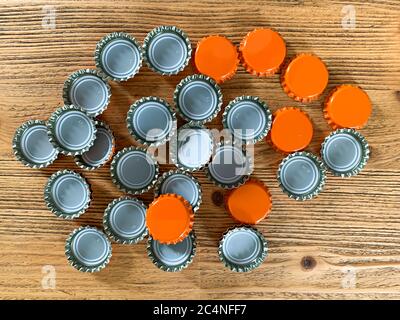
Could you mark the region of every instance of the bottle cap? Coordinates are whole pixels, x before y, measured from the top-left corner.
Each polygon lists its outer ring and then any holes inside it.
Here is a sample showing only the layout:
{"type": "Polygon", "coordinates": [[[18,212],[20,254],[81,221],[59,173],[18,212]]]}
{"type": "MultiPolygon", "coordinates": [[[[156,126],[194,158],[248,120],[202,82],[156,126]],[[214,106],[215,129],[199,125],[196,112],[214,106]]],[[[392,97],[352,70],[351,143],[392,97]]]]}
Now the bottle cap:
{"type": "Polygon", "coordinates": [[[278,71],[286,56],[286,47],[285,42],[278,32],[264,28],[256,29],[248,33],[242,41],[239,48],[241,55],[242,64],[249,73],[259,76],[269,76],[274,74],[278,71]]]}
{"type": "Polygon", "coordinates": [[[117,185],[119,189],[127,193],[134,194],[140,194],[147,191],[154,186],[158,176],[159,169],[157,161],[144,149],[135,147],[129,147],[121,150],[113,158],[110,169],[113,183],[117,185]]]}
{"type": "Polygon", "coordinates": [[[147,213],[147,227],[152,238],[163,244],[174,244],[180,242],[187,237],[193,227],[194,215],[192,208],[187,200],[186,200],[181,196],[174,194],[164,194],[155,199],[149,206],[147,213]]]}
{"type": "Polygon", "coordinates": [[[69,170],[60,170],[55,173],[49,178],[44,190],[44,199],[49,210],[57,216],[67,219],[73,219],[82,215],[88,208],[91,201],[91,194],[90,187],[85,178],[73,171],[69,170]]]}
{"type": "Polygon", "coordinates": [[[267,256],[267,243],[263,235],[254,228],[245,226],[228,229],[224,234],[219,244],[218,252],[220,260],[231,270],[237,272],[248,272],[260,266],[267,256]]]}
{"type": "Polygon", "coordinates": [[[308,114],[303,111],[299,108],[291,107],[285,107],[277,110],[274,114],[270,135],[270,141],[274,148],[283,153],[290,153],[303,150],[308,146],[312,139],[313,135],[313,126],[308,114]]]}
{"type": "Polygon", "coordinates": [[[324,116],[333,129],[344,128],[349,128],[360,129],[365,126],[372,112],[372,105],[367,93],[357,86],[349,85],[341,85],[334,88],[328,96],[325,102],[324,112],[324,116]]]}
{"type": "Polygon", "coordinates": [[[261,181],[255,179],[251,179],[237,188],[230,191],[226,196],[225,205],[226,209],[237,222],[245,224],[257,224],[266,217],[270,213],[272,206],[272,200],[271,195],[268,189],[261,181]]]}
{"type": "Polygon", "coordinates": [[[29,120],[20,126],[16,131],[13,140],[13,149],[15,157],[26,166],[33,168],[40,168],[47,167],[57,159],[59,153],[50,142],[47,133],[47,129],[45,121],[35,120],[29,120]]]}
{"type": "Polygon", "coordinates": [[[163,244],[156,240],[154,240],[149,236],[147,247],[147,253],[149,257],[155,266],[164,271],[173,272],[177,272],[182,270],[192,263],[194,257],[196,253],[196,237],[194,231],[191,231],[187,237],[182,241],[178,243],[174,244],[163,244]]]}
{"type": "Polygon", "coordinates": [[[208,163],[212,154],[214,145],[213,138],[210,131],[203,126],[195,124],[189,123],[182,126],[178,129],[177,139],[171,141],[171,150],[170,154],[172,162],[181,170],[190,171],[200,170],[208,163]]]}
{"type": "Polygon", "coordinates": [[[96,128],[94,120],[87,115],[83,109],[72,105],[65,105],[52,113],[47,123],[47,127],[49,140],[58,151],[66,155],[71,155],[73,156],[82,154],[89,150],[94,143],[96,136],[96,128]]]}
{"type": "Polygon", "coordinates": [[[97,272],[106,267],[110,260],[112,253],[111,243],[103,232],[93,227],[85,226],[87,227],[81,227],[76,229],[71,233],[66,241],[65,250],[65,254],[70,264],[79,271],[86,272],[97,272]]]}
{"type": "Polygon", "coordinates": [[[87,69],[83,69],[75,72],[68,77],[64,84],[63,93],[64,104],[79,107],[86,111],[89,116],[94,117],[104,112],[109,104],[111,93],[111,89],[109,85],[96,70],[87,69]]]}
{"type": "Polygon", "coordinates": [[[141,47],[135,38],[128,34],[123,32],[114,32],[105,36],[97,43],[94,58],[96,67],[105,74],[105,79],[110,79],[116,81],[125,81],[131,78],[136,74],[137,74],[142,64],[142,60],[143,56],[141,47]]]}
{"type": "Polygon", "coordinates": [[[222,121],[225,128],[229,130],[236,139],[239,139],[246,144],[255,143],[266,137],[270,129],[272,120],[272,114],[266,103],[260,100],[259,97],[249,96],[240,96],[229,102],[229,103],[225,108],[222,121]]]}
{"type": "Polygon", "coordinates": [[[174,26],[159,26],[152,30],[146,37],[143,44],[144,58],[150,69],[163,75],[175,75],[184,69],[188,64],[190,60],[192,51],[190,41],[186,34],[180,29],[174,26]]]}
{"type": "Polygon", "coordinates": [[[235,188],[247,181],[252,171],[252,159],[248,156],[245,153],[242,149],[228,142],[218,143],[215,150],[213,158],[206,168],[206,174],[208,178],[218,186],[227,189],[235,188]]]}
{"type": "Polygon", "coordinates": [[[96,131],[96,138],[92,147],[88,151],[81,155],[76,156],[75,159],[76,164],[81,168],[87,170],[93,170],[102,166],[108,162],[112,157],[114,153],[115,147],[115,141],[114,136],[109,126],[103,122],[97,120],[95,121],[96,131]]]}
{"type": "Polygon", "coordinates": [[[135,198],[124,196],[114,200],[106,207],[103,220],[104,229],[109,238],[119,243],[128,244],[134,244],[144,239],[147,234],[146,221],[146,211],[147,209],[143,202],[135,198]]]}
{"type": "Polygon", "coordinates": [[[318,195],[322,190],[325,183],[326,177],[325,173],[326,169],[321,160],[313,154],[306,152],[297,152],[290,154],[282,160],[279,167],[277,177],[279,184],[284,193],[285,193],[291,198],[298,200],[305,200],[310,199],[318,195]]]}
{"type": "Polygon", "coordinates": [[[185,198],[190,204],[194,212],[198,210],[202,201],[202,192],[201,187],[197,179],[189,173],[182,170],[171,170],[164,173],[158,180],[155,186],[155,198],[162,194],[176,194],[181,196],[185,198]]]}
{"type": "Polygon", "coordinates": [[[198,71],[214,79],[217,83],[221,83],[233,77],[236,72],[239,61],[238,56],[238,52],[236,46],[229,40],[225,36],[213,35],[204,38],[199,41],[195,53],[195,65],[198,71]]]}
{"type": "Polygon", "coordinates": [[[312,54],[302,53],[291,59],[281,76],[281,81],[283,89],[289,96],[297,101],[305,103],[318,99],[325,89],[328,83],[329,73],[323,61],[317,56],[312,54]]]}
{"type": "Polygon", "coordinates": [[[337,176],[346,177],[357,175],[365,166],[369,158],[370,151],[366,138],[358,132],[353,129],[338,129],[326,137],[321,147],[321,157],[325,164],[332,173],[337,176]]]}
{"type": "Polygon", "coordinates": [[[169,140],[175,131],[176,123],[176,118],[175,113],[171,111],[169,104],[165,100],[155,97],[144,97],[132,104],[127,115],[127,126],[130,133],[133,137],[136,140],[140,143],[147,146],[157,146],[164,143],[169,140]]]}
{"type": "Polygon", "coordinates": [[[222,101],[222,93],[220,88],[213,79],[207,76],[198,74],[185,77],[177,86],[174,93],[174,100],[177,111],[183,119],[190,122],[191,121],[203,124],[210,121],[217,116],[221,109],[222,101]]]}

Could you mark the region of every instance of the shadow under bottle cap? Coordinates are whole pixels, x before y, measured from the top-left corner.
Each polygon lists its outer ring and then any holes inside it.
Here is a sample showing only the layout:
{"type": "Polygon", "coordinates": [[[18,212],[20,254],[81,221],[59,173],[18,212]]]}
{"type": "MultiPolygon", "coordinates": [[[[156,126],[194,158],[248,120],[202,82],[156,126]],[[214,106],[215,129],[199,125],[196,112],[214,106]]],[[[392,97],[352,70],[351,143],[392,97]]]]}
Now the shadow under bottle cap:
{"type": "Polygon", "coordinates": [[[279,166],[277,177],[280,186],[283,192],[287,194],[291,198],[298,200],[305,200],[310,199],[318,195],[322,191],[326,178],[326,169],[321,160],[313,154],[306,152],[295,152],[283,159],[279,166]]]}
{"type": "Polygon", "coordinates": [[[96,127],[93,119],[89,117],[83,109],[72,105],[60,107],[52,114],[47,122],[47,127],[49,140],[58,151],[66,155],[77,155],[85,153],[93,145],[96,135],[96,127]]]}
{"type": "Polygon", "coordinates": [[[57,216],[67,219],[73,219],[82,215],[87,209],[91,201],[91,193],[89,185],[86,180],[81,175],[70,170],[60,170],[52,175],[48,180],[44,190],[44,197],[47,207],[57,216]]]}
{"type": "Polygon", "coordinates": [[[173,75],[178,73],[184,69],[188,64],[190,60],[192,50],[190,41],[186,34],[180,29],[174,26],[160,26],[157,27],[147,34],[143,44],[144,58],[149,67],[154,71],[163,75],[173,75]]]}
{"type": "Polygon", "coordinates": [[[147,191],[152,187],[153,187],[157,179],[159,170],[157,162],[145,149],[134,147],[129,147],[123,149],[116,154],[113,159],[111,165],[110,170],[113,183],[117,185],[121,190],[131,194],[140,194],[147,191]]]}
{"type": "Polygon", "coordinates": [[[251,227],[244,226],[232,228],[225,232],[220,242],[218,250],[219,257],[226,267],[235,272],[248,272],[258,267],[265,259],[267,255],[267,243],[263,235],[258,231],[251,227]]]}
{"type": "Polygon", "coordinates": [[[194,257],[196,253],[196,237],[193,229],[186,238],[182,241],[178,243],[174,244],[162,244],[156,240],[155,240],[150,237],[149,238],[147,246],[147,253],[149,257],[155,266],[164,271],[173,272],[177,272],[182,270],[192,263],[194,257]]]}
{"type": "Polygon", "coordinates": [[[157,146],[162,144],[169,140],[175,131],[176,125],[176,118],[175,113],[171,111],[169,104],[163,99],[155,97],[144,97],[132,104],[127,115],[127,126],[132,137],[140,143],[147,146],[157,146]]]}
{"type": "Polygon", "coordinates": [[[29,120],[20,126],[16,131],[13,140],[13,150],[16,158],[25,165],[34,168],[41,168],[46,167],[53,163],[58,156],[58,150],[53,147],[49,140],[45,121],[35,120],[29,120]]]}
{"type": "Polygon", "coordinates": [[[147,209],[143,202],[135,198],[124,196],[111,202],[106,209],[103,219],[103,224],[105,232],[110,238],[119,243],[132,244],[142,241],[147,234],[146,221],[146,211],[147,209]]]}
{"type": "Polygon", "coordinates": [[[189,173],[182,170],[171,170],[164,173],[158,180],[155,186],[155,198],[162,194],[166,194],[170,193],[179,195],[185,198],[190,204],[194,212],[198,210],[202,201],[202,192],[201,187],[197,179],[189,173]]]}
{"type": "Polygon", "coordinates": [[[209,161],[213,151],[214,145],[213,137],[208,129],[201,125],[188,123],[180,127],[177,134],[177,141],[173,140],[170,145],[171,149],[170,155],[172,161],[179,169],[187,171],[193,171],[202,169],[209,161]]]}
{"type": "Polygon", "coordinates": [[[65,105],[73,105],[82,108],[89,116],[94,117],[104,112],[109,104],[111,93],[111,89],[109,85],[96,70],[88,69],[81,69],[70,75],[64,84],[63,91],[63,97],[65,105]]]}
{"type": "Polygon", "coordinates": [[[369,158],[369,147],[367,142],[363,135],[353,129],[338,129],[326,137],[321,147],[321,157],[325,164],[332,173],[337,176],[346,177],[357,175],[365,166],[369,158]]]}
{"type": "Polygon", "coordinates": [[[131,78],[136,74],[137,74],[142,64],[142,60],[143,56],[141,47],[135,38],[128,34],[123,32],[114,32],[107,35],[100,40],[97,44],[94,57],[96,66],[99,69],[105,74],[105,78],[117,81],[125,81],[131,78]]]}
{"type": "Polygon", "coordinates": [[[96,129],[96,138],[92,147],[86,152],[81,155],[75,156],[75,161],[78,166],[86,170],[93,170],[98,168],[102,166],[108,162],[112,157],[114,152],[115,146],[115,141],[114,136],[109,126],[102,122],[97,120],[95,121],[96,129]]]}
{"type": "Polygon", "coordinates": [[[225,128],[229,130],[234,137],[248,144],[251,143],[255,143],[263,139],[268,133],[271,127],[272,118],[272,114],[266,103],[262,101],[257,97],[251,96],[240,96],[231,101],[226,107],[223,114],[223,124],[225,128]]]}
{"type": "Polygon", "coordinates": [[[218,143],[215,149],[214,155],[211,161],[206,168],[206,175],[216,185],[226,189],[231,189],[239,186],[248,180],[253,168],[252,164],[252,160],[243,150],[243,149],[229,142],[222,143],[218,143]]]}
{"type": "Polygon", "coordinates": [[[174,100],[176,108],[181,117],[187,121],[191,121],[202,124],[215,118],[221,109],[222,101],[222,93],[220,88],[213,79],[207,76],[199,74],[192,75],[185,78],[178,84],[174,92],[174,100]]]}
{"type": "Polygon", "coordinates": [[[71,233],[66,241],[65,250],[66,257],[71,265],[78,270],[84,272],[97,272],[106,267],[110,260],[112,253],[111,243],[107,238],[105,234],[96,228],[86,226],[88,227],[81,227],[76,229],[71,233]]]}

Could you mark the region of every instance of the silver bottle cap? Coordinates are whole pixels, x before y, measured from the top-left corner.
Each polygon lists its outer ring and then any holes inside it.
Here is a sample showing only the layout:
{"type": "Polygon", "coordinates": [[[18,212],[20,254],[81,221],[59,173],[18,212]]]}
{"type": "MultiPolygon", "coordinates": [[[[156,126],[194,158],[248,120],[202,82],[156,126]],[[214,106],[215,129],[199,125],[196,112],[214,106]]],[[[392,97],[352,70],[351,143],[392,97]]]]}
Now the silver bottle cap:
{"type": "Polygon", "coordinates": [[[74,105],[83,109],[89,116],[94,117],[104,112],[109,104],[111,93],[111,89],[109,85],[96,70],[88,69],[81,69],[70,75],[64,84],[63,91],[63,97],[65,105],[74,105]]]}
{"type": "Polygon", "coordinates": [[[58,150],[53,147],[49,140],[45,121],[35,120],[29,120],[20,126],[16,131],[13,140],[13,149],[15,157],[23,164],[32,168],[41,168],[49,166],[58,156],[58,150]]]}
{"type": "Polygon", "coordinates": [[[143,56],[141,47],[135,38],[128,34],[123,32],[114,32],[107,35],[100,40],[97,44],[94,56],[96,67],[105,74],[105,79],[110,79],[116,81],[125,81],[131,78],[136,74],[137,74],[142,64],[142,60],[143,56]]]}
{"type": "Polygon", "coordinates": [[[155,97],[144,97],[132,104],[127,115],[127,126],[130,133],[136,141],[147,146],[157,146],[162,144],[169,140],[175,131],[176,125],[176,118],[175,113],[171,111],[169,104],[165,100],[155,97]]]}
{"type": "Polygon", "coordinates": [[[194,212],[198,210],[202,201],[202,192],[201,187],[197,179],[189,173],[182,170],[171,170],[164,173],[158,180],[155,186],[155,197],[157,197],[161,194],[176,194],[181,196],[185,198],[190,204],[194,212]]]}
{"type": "Polygon", "coordinates": [[[146,226],[146,211],[147,209],[143,202],[135,198],[124,196],[111,202],[106,209],[103,219],[103,224],[105,232],[110,238],[119,243],[128,244],[133,244],[143,240],[146,235],[148,234],[146,226]]]}
{"type": "Polygon", "coordinates": [[[324,141],[321,148],[321,157],[325,164],[332,173],[337,176],[346,177],[357,175],[365,166],[369,158],[369,147],[367,142],[363,135],[353,129],[340,129],[331,133],[324,141]]]}
{"type": "Polygon", "coordinates": [[[96,128],[94,120],[88,116],[84,110],[78,107],[72,105],[60,107],[52,114],[47,122],[47,127],[49,140],[58,151],[66,155],[77,155],[82,154],[89,150],[93,144],[96,136],[96,128]]]}
{"type": "Polygon", "coordinates": [[[96,129],[96,138],[92,147],[88,151],[81,155],[75,156],[75,161],[78,166],[86,170],[93,170],[98,168],[102,166],[108,162],[112,157],[114,152],[115,146],[115,141],[114,136],[109,126],[103,122],[97,120],[95,121],[96,129]]]}
{"type": "Polygon", "coordinates": [[[147,253],[149,257],[155,266],[164,271],[173,272],[177,272],[182,270],[192,263],[194,257],[196,253],[196,237],[194,231],[191,231],[187,237],[182,241],[178,243],[174,244],[162,244],[155,240],[150,237],[149,238],[147,246],[147,253]]]}
{"type": "Polygon", "coordinates": [[[233,271],[240,272],[248,272],[258,267],[265,259],[267,255],[267,243],[263,235],[254,228],[246,226],[232,228],[224,233],[219,245],[218,251],[219,257],[226,267],[233,271]]]}
{"type": "Polygon", "coordinates": [[[135,147],[128,147],[118,152],[114,157],[112,161],[110,170],[113,183],[117,185],[124,192],[132,194],[140,194],[149,190],[156,182],[158,175],[159,169],[157,161],[144,149],[135,147]]]}
{"type": "Polygon", "coordinates": [[[213,158],[206,168],[206,175],[216,185],[226,189],[231,189],[239,186],[247,181],[253,169],[252,159],[245,153],[243,149],[227,141],[223,143],[218,143],[215,150],[213,158]]]}
{"type": "Polygon", "coordinates": [[[69,262],[73,267],[82,272],[97,272],[106,267],[110,260],[112,253],[111,243],[107,238],[105,234],[96,228],[86,226],[88,227],[81,227],[76,229],[71,233],[66,241],[65,250],[65,254],[69,262]]]}
{"type": "Polygon", "coordinates": [[[280,186],[284,193],[285,193],[291,198],[298,200],[308,200],[318,195],[322,191],[326,178],[326,169],[321,160],[313,154],[306,152],[295,152],[283,159],[279,167],[277,177],[280,186]]]}
{"type": "Polygon", "coordinates": [[[222,101],[222,93],[220,88],[214,80],[207,76],[199,74],[192,75],[185,78],[178,84],[174,92],[174,100],[176,108],[181,117],[187,121],[191,121],[202,124],[211,120],[217,116],[221,109],[222,101]]]}
{"type": "Polygon", "coordinates": [[[52,175],[48,180],[44,190],[44,197],[47,207],[57,216],[67,219],[73,219],[82,215],[87,209],[91,201],[91,194],[90,187],[85,178],[84,178],[79,174],[70,170],[60,170],[52,175]]]}
{"type": "Polygon", "coordinates": [[[234,138],[239,139],[245,143],[255,143],[266,137],[271,127],[272,121],[272,114],[266,103],[260,100],[259,97],[249,96],[240,96],[231,101],[226,107],[223,114],[223,126],[230,131],[234,138]]]}
{"type": "Polygon", "coordinates": [[[181,170],[190,171],[200,170],[209,162],[213,152],[214,146],[213,138],[210,131],[203,126],[193,123],[189,123],[179,127],[177,135],[177,139],[171,141],[170,147],[171,152],[170,153],[172,162],[181,170]]]}
{"type": "Polygon", "coordinates": [[[190,60],[192,51],[190,40],[184,32],[175,26],[159,26],[148,33],[143,44],[144,58],[150,69],[163,75],[173,75],[178,73],[184,69],[188,64],[190,60]]]}

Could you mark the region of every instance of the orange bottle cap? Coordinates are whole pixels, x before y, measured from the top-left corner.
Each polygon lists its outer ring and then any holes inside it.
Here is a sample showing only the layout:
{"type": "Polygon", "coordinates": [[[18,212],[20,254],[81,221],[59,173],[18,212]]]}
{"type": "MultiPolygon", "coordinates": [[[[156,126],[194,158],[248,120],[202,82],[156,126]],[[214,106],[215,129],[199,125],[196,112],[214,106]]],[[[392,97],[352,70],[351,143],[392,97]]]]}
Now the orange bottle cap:
{"type": "Polygon", "coordinates": [[[149,233],[153,239],[158,241],[163,244],[174,244],[180,242],[189,234],[192,229],[194,220],[194,215],[191,207],[188,201],[181,196],[174,194],[164,194],[156,198],[149,206],[147,210],[146,222],[149,233]]]}
{"type": "Polygon", "coordinates": [[[266,217],[270,213],[272,206],[272,200],[271,195],[268,189],[261,181],[255,179],[251,179],[244,184],[228,193],[225,204],[226,205],[226,209],[234,219],[241,223],[248,224],[256,224],[266,217]]]}
{"type": "Polygon", "coordinates": [[[303,53],[298,55],[291,60],[282,74],[281,79],[283,89],[288,95],[298,101],[305,102],[309,102],[318,99],[321,94],[322,94],[328,83],[329,73],[323,61],[318,57],[316,55],[303,53]]]}
{"type": "Polygon", "coordinates": [[[327,98],[325,102],[324,115],[328,122],[334,129],[343,128],[350,128],[359,129],[365,126],[372,111],[372,105],[367,93],[357,86],[349,85],[342,85],[333,89],[327,98]]]}
{"type": "Polygon", "coordinates": [[[201,73],[213,78],[217,83],[221,83],[231,78],[236,73],[238,62],[238,54],[236,46],[224,36],[213,35],[203,38],[197,45],[194,59],[197,70],[201,73]]]}
{"type": "Polygon", "coordinates": [[[313,133],[313,126],[311,120],[307,114],[299,108],[291,107],[286,107],[279,109],[275,112],[270,133],[270,141],[276,149],[284,153],[290,153],[303,150],[308,146],[312,139],[313,133]]]}
{"type": "Polygon", "coordinates": [[[249,73],[259,76],[267,76],[272,75],[278,71],[286,56],[286,46],[284,41],[280,34],[270,29],[255,29],[247,34],[241,43],[239,48],[241,55],[242,63],[249,73]]]}

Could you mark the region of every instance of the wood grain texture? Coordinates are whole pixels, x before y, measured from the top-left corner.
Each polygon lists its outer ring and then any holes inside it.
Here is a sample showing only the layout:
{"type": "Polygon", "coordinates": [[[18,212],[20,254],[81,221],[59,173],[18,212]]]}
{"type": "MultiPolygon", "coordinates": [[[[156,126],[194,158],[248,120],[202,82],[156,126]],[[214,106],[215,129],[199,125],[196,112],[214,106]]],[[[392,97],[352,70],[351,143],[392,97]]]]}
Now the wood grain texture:
{"type": "MultiPolygon", "coordinates": [[[[342,30],[342,8],[348,1],[259,1],[145,1],[2,1],[0,7],[0,298],[59,299],[125,298],[140,299],[168,298],[257,299],[400,298],[400,59],[400,4],[398,0],[351,1],[356,10],[356,29],[342,30]],[[373,102],[373,115],[366,128],[361,130],[371,144],[371,158],[364,171],[357,177],[342,179],[329,175],[325,191],[313,201],[296,202],[288,198],[279,190],[275,175],[282,156],[265,143],[256,145],[256,168],[254,174],[268,185],[273,197],[273,212],[259,227],[269,242],[269,256],[259,269],[247,274],[230,273],[218,260],[217,245],[222,232],[234,224],[223,208],[212,203],[212,192],[220,190],[207,181],[203,173],[196,173],[204,189],[204,202],[196,217],[195,227],[198,237],[198,253],[192,265],[181,273],[173,274],[157,270],[147,258],[144,243],[131,246],[113,245],[113,256],[109,267],[98,274],[81,274],[68,265],[63,252],[65,238],[75,227],[88,224],[100,227],[104,209],[111,200],[122,195],[110,181],[108,165],[97,171],[84,174],[92,185],[94,199],[89,211],[76,221],[65,221],[54,217],[45,207],[42,194],[46,179],[55,171],[65,168],[78,169],[70,158],[62,157],[50,167],[39,171],[23,167],[12,155],[11,141],[15,128],[30,118],[45,119],[62,103],[62,87],[67,75],[81,68],[94,68],[93,52],[98,39],[112,31],[127,31],[141,41],[153,27],[164,24],[174,24],[186,31],[193,44],[208,34],[224,34],[238,44],[246,33],[256,27],[273,27],[281,33],[287,42],[289,58],[299,52],[314,52],[326,62],[330,72],[329,89],[343,83],[359,84],[367,91],[373,102]],[[45,264],[55,266],[56,276],[56,289],[42,289],[42,268],[45,264]],[[43,5],[54,5],[57,13],[55,29],[42,29],[43,5]]],[[[109,109],[101,116],[115,131],[118,149],[134,144],[125,126],[125,116],[130,104],[138,98],[148,95],[160,96],[171,102],[174,88],[183,77],[195,71],[191,65],[179,76],[161,77],[144,66],[136,77],[123,84],[111,83],[112,95],[109,109]]],[[[279,76],[263,79],[248,75],[241,66],[236,76],[222,85],[224,104],[240,94],[256,95],[267,101],[273,110],[283,106],[302,106],[285,95],[279,84],[279,76]]],[[[314,120],[315,135],[309,150],[318,154],[320,143],[330,130],[322,116],[320,100],[303,107],[314,120]]],[[[221,128],[220,116],[209,125],[213,128],[221,128]]],[[[149,192],[141,197],[148,203],[153,197],[149,192]]]]}

